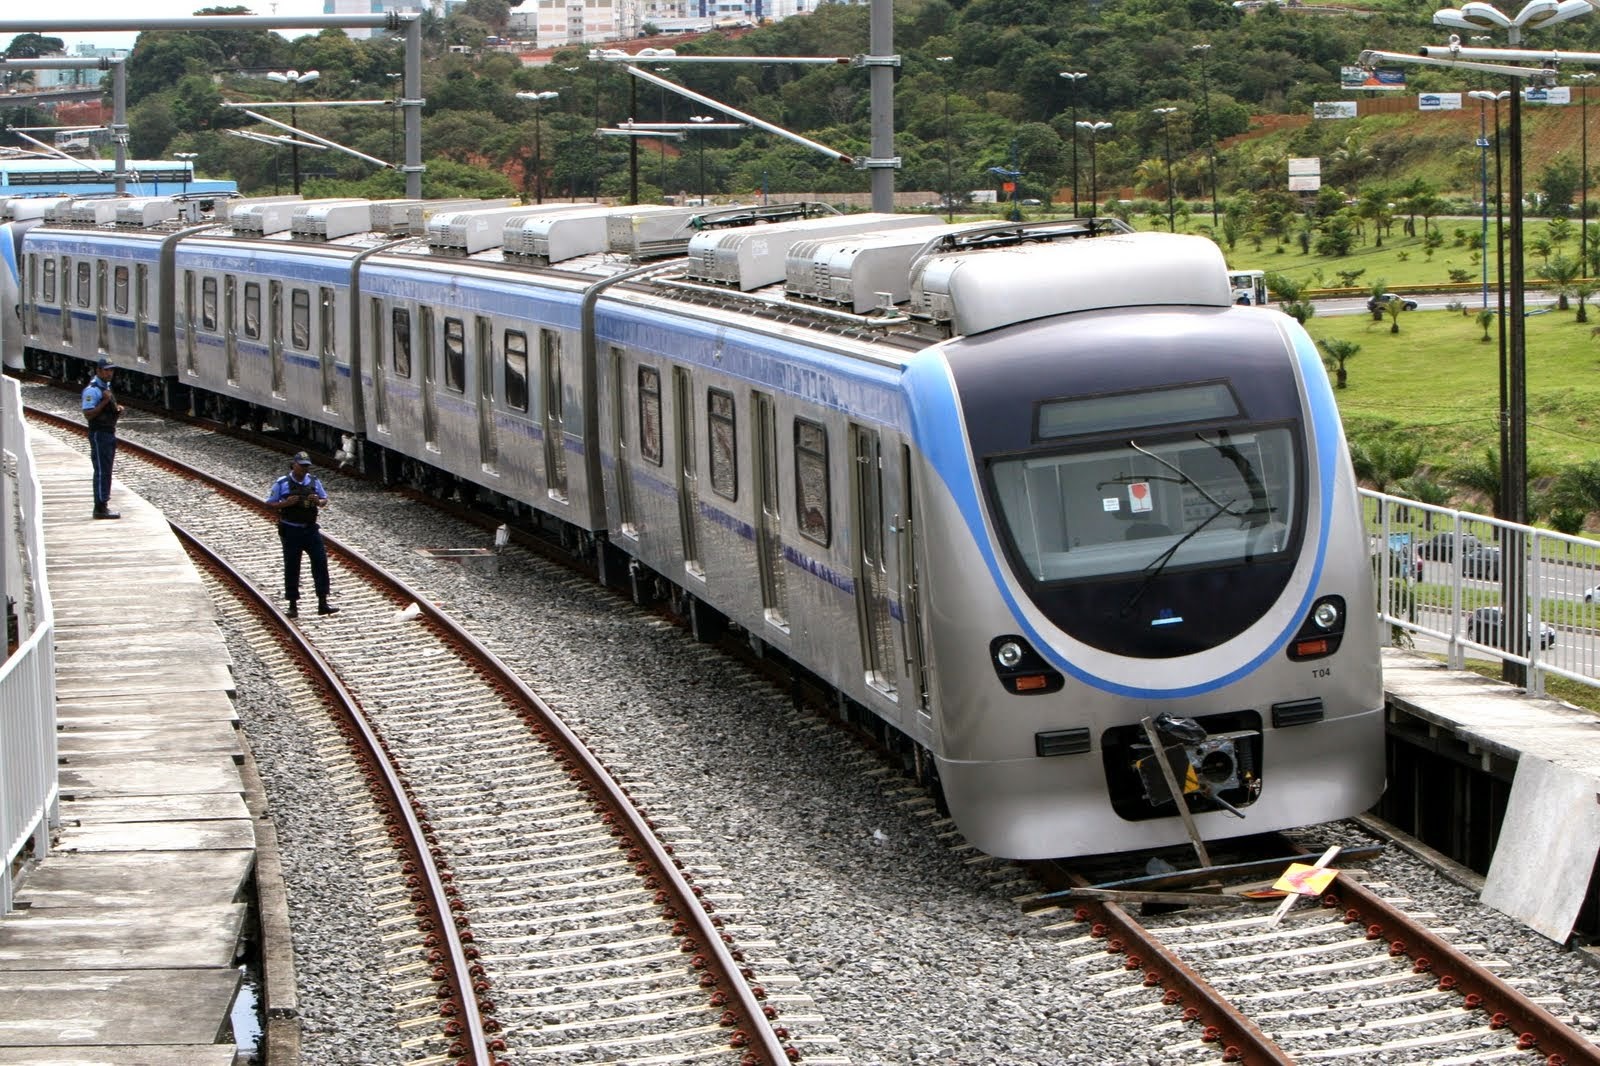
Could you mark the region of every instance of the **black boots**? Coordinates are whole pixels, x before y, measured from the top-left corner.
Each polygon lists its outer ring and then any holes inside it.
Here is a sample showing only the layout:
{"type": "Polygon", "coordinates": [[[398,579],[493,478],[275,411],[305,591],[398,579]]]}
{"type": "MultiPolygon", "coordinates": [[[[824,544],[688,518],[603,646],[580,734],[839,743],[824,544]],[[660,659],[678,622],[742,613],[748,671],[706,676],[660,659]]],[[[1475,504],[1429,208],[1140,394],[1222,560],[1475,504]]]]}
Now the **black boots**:
{"type": "Polygon", "coordinates": [[[97,505],[94,510],[92,517],[95,519],[120,519],[120,513],[110,511],[105,505],[97,505]]]}
{"type": "Polygon", "coordinates": [[[330,605],[326,598],[319,598],[317,613],[320,615],[331,615],[339,612],[340,608],[330,605]]]}
{"type": "Polygon", "coordinates": [[[298,618],[298,604],[297,600],[290,600],[285,616],[291,619],[298,618]]]}

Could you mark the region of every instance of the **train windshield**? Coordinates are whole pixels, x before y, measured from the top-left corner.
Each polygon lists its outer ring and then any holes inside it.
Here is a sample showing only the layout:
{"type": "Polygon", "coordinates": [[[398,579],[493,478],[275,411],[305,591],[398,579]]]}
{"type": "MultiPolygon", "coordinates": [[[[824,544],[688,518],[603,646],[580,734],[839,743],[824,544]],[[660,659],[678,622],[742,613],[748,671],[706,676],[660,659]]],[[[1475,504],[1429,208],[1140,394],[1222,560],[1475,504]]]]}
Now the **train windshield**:
{"type": "Polygon", "coordinates": [[[1143,575],[1150,579],[1168,570],[1239,565],[1282,556],[1292,545],[1297,511],[1294,443],[1289,428],[1253,428],[1245,430],[1211,429],[1179,435],[1131,436],[1115,444],[997,460],[992,467],[995,491],[1015,554],[1037,582],[1057,582],[1143,575]]]}

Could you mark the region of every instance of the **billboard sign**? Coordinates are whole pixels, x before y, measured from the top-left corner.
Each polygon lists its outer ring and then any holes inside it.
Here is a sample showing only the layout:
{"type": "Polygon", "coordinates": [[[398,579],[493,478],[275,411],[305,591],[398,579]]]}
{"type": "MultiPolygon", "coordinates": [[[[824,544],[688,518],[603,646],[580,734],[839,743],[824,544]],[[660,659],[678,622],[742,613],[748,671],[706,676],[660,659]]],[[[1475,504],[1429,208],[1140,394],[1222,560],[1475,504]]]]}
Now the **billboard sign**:
{"type": "Polygon", "coordinates": [[[1348,90],[1400,91],[1406,88],[1405,71],[1400,68],[1369,68],[1357,66],[1343,66],[1341,70],[1341,88],[1348,90]]]}
{"type": "Polygon", "coordinates": [[[1421,111],[1461,110],[1462,106],[1462,95],[1459,91],[1445,93],[1426,93],[1418,95],[1418,106],[1421,111]]]}
{"type": "Polygon", "coordinates": [[[1566,105],[1571,103],[1571,88],[1566,86],[1558,86],[1546,88],[1524,88],[1523,93],[1524,100],[1531,103],[1566,105]]]}
{"type": "Polygon", "coordinates": [[[1323,102],[1319,101],[1313,103],[1312,119],[1332,119],[1355,118],[1358,112],[1358,106],[1356,101],[1341,101],[1323,102]]]}

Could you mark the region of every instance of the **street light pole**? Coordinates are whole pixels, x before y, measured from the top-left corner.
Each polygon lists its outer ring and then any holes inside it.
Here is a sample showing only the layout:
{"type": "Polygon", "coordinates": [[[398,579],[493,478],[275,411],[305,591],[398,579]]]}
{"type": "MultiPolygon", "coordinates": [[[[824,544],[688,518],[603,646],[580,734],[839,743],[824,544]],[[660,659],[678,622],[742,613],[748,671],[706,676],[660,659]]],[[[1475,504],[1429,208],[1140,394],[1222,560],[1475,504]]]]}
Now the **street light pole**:
{"type": "MultiPolygon", "coordinates": [[[[268,72],[266,76],[268,80],[291,86],[297,97],[299,87],[319,80],[320,73],[314,70],[303,73],[293,70],[284,72],[268,72]]],[[[300,194],[301,188],[299,161],[299,145],[297,117],[297,108],[291,103],[290,112],[290,126],[296,131],[291,140],[291,161],[293,193],[300,194]]]]}
{"type": "MultiPolygon", "coordinates": [[[[946,178],[944,194],[947,222],[953,223],[953,159],[951,139],[950,88],[949,77],[949,66],[944,66],[944,131],[946,166],[946,178]]],[[[948,64],[953,61],[953,56],[940,56],[935,59],[940,64],[948,64]]]]}
{"type": "Polygon", "coordinates": [[[174,157],[184,161],[185,163],[182,191],[181,195],[186,196],[187,192],[187,186],[193,175],[193,165],[192,161],[197,157],[197,153],[191,152],[173,152],[174,157]]]}
{"type": "Polygon", "coordinates": [[[540,92],[519,92],[515,94],[518,99],[534,103],[535,110],[534,165],[534,182],[536,203],[542,204],[543,190],[542,159],[542,106],[545,101],[556,99],[559,95],[558,91],[549,90],[540,92]]]}
{"type": "Polygon", "coordinates": [[[1167,184],[1169,232],[1175,233],[1174,192],[1173,188],[1170,116],[1179,109],[1175,107],[1153,108],[1153,113],[1162,117],[1165,147],[1166,185],[1167,184]]]}
{"type": "Polygon", "coordinates": [[[1078,178],[1078,142],[1077,129],[1079,125],[1077,118],[1078,92],[1078,83],[1089,75],[1085,72],[1060,72],[1059,76],[1067,80],[1071,91],[1072,157],[1073,217],[1078,217],[1079,211],[1078,178]]]}
{"type": "Polygon", "coordinates": [[[1191,50],[1199,54],[1202,89],[1202,109],[1204,114],[1208,141],[1208,161],[1213,223],[1214,228],[1218,223],[1218,212],[1215,149],[1215,136],[1209,106],[1209,81],[1206,63],[1206,57],[1211,47],[1210,43],[1191,46],[1191,50]]]}
{"type": "Polygon", "coordinates": [[[1587,218],[1589,175],[1587,156],[1587,102],[1588,90],[1587,83],[1595,77],[1594,72],[1573,74],[1573,80],[1581,83],[1581,120],[1582,128],[1581,139],[1582,171],[1580,214],[1580,244],[1583,272],[1586,277],[1589,273],[1590,250],[1587,240],[1587,218]]]}
{"type": "MultiPolygon", "coordinates": [[[[700,206],[704,207],[706,203],[706,193],[704,159],[705,134],[702,130],[697,138],[698,148],[699,192],[700,206]]],[[[710,123],[714,121],[713,116],[697,115],[691,115],[689,121],[698,124],[710,123]]]]}
{"type": "MultiPolygon", "coordinates": [[[[1485,90],[1472,90],[1467,96],[1480,102],[1480,133],[1475,144],[1480,148],[1481,166],[1481,201],[1482,235],[1480,245],[1480,252],[1482,264],[1482,308],[1486,310],[1488,306],[1488,202],[1487,198],[1488,150],[1490,143],[1488,139],[1486,125],[1487,117],[1486,104],[1492,101],[1496,104],[1497,198],[1499,191],[1498,138],[1499,133],[1498,112],[1499,94],[1485,90]]],[[[1497,236],[1498,232],[1498,203],[1497,199],[1497,236]]]]}
{"type": "Polygon", "coordinates": [[[1084,120],[1076,122],[1076,128],[1083,129],[1090,136],[1091,174],[1091,210],[1090,217],[1092,218],[1099,207],[1098,190],[1097,145],[1099,135],[1104,131],[1112,128],[1113,124],[1105,121],[1084,120]]]}
{"type": "MultiPolygon", "coordinates": [[[[1523,196],[1521,107],[1522,89],[1517,75],[1508,75],[1510,151],[1510,297],[1507,359],[1502,365],[1505,398],[1502,416],[1505,432],[1501,461],[1501,517],[1523,526],[1528,522],[1525,267],[1523,259],[1523,196]]],[[[1529,0],[1513,18],[1484,0],[1474,0],[1460,9],[1446,8],[1434,12],[1434,24],[1475,30],[1505,30],[1510,47],[1520,46],[1524,29],[1553,25],[1589,12],[1589,3],[1570,0],[1529,0]]],[[[1521,533],[1505,529],[1502,544],[1502,600],[1505,610],[1504,624],[1505,644],[1513,656],[1523,655],[1528,647],[1526,587],[1521,533]]],[[[1503,661],[1503,679],[1515,683],[1526,682],[1525,666],[1508,658],[1503,661]]]]}

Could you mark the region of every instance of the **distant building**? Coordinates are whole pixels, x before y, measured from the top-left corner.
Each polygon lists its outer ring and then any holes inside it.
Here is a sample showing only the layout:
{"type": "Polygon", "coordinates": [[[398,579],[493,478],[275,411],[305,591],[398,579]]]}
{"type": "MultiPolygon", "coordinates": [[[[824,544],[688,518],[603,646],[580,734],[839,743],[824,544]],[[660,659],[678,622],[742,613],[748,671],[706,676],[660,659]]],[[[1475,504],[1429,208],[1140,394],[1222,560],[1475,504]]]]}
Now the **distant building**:
{"type": "MultiPolygon", "coordinates": [[[[353,15],[381,14],[393,12],[404,14],[420,14],[428,10],[437,11],[439,5],[428,0],[324,0],[324,14],[353,15]]],[[[350,38],[365,39],[372,37],[375,31],[370,28],[346,28],[345,32],[350,38]]]]}

